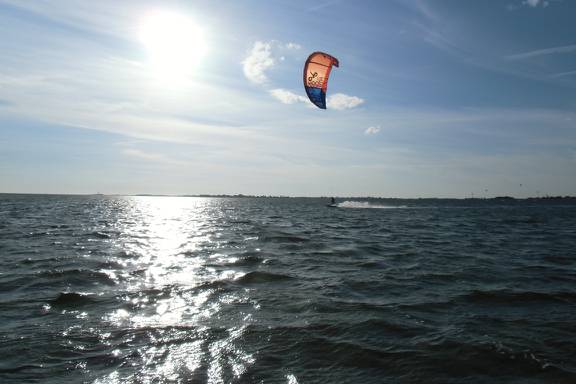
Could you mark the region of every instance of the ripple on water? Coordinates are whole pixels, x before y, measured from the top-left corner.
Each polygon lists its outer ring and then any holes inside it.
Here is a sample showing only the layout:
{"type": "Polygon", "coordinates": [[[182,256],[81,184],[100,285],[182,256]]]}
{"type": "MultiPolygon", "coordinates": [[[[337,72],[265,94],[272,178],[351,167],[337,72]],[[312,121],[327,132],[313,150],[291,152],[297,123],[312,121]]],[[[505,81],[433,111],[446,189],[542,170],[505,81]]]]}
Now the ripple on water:
{"type": "Polygon", "coordinates": [[[491,205],[491,201],[383,201],[361,204],[363,209],[326,209],[322,199],[220,199],[181,197],[108,197],[36,196],[0,198],[1,226],[0,241],[0,341],[0,383],[42,382],[139,383],[151,382],[263,383],[462,383],[557,383],[576,382],[574,311],[576,296],[570,284],[574,282],[576,207],[491,205]],[[373,209],[392,205],[411,207],[403,209],[373,209]]]}

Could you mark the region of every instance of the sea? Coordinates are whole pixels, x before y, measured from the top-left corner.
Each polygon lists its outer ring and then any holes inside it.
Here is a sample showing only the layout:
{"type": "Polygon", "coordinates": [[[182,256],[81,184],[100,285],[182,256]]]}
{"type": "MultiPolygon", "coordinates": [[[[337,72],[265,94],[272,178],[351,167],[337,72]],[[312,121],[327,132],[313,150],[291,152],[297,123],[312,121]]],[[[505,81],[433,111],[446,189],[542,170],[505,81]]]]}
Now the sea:
{"type": "Polygon", "coordinates": [[[5,194],[0,195],[0,383],[288,383],[576,383],[576,204],[575,200],[455,199],[337,199],[338,208],[327,207],[328,199],[308,198],[23,195],[5,194]]]}

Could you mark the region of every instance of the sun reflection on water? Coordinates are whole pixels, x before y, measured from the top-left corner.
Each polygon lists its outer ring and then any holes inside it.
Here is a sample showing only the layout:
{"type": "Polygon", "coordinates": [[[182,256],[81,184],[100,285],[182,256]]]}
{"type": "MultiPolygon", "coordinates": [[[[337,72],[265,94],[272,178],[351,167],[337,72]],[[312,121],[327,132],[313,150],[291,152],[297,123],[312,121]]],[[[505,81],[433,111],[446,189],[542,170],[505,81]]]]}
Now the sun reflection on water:
{"type": "Polygon", "coordinates": [[[229,267],[237,260],[228,250],[243,246],[228,244],[231,229],[227,223],[227,211],[220,206],[221,202],[215,199],[180,197],[131,197],[117,221],[121,235],[116,244],[121,250],[114,264],[120,268],[108,268],[102,271],[117,283],[116,288],[123,305],[109,312],[104,319],[114,331],[102,332],[103,343],[110,346],[117,357],[122,353],[128,364],[139,369],[127,376],[126,370],[118,371],[97,379],[95,383],[146,382],[178,382],[204,376],[209,383],[224,383],[231,377],[240,377],[254,361],[254,357],[245,351],[242,341],[247,325],[252,319],[250,314],[242,311],[224,312],[229,307],[236,307],[257,309],[257,304],[246,296],[246,290],[230,289],[226,286],[245,273],[229,267]],[[132,349],[130,353],[114,347],[119,344],[132,349]]]}

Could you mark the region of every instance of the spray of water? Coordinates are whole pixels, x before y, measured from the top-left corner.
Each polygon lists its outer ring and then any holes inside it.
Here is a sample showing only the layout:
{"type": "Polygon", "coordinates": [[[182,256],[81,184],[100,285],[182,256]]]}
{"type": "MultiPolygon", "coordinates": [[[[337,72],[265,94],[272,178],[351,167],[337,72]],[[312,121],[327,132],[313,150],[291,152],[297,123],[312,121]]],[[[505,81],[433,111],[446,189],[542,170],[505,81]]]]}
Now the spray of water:
{"type": "Polygon", "coordinates": [[[379,204],[373,204],[369,202],[361,201],[345,201],[337,204],[339,208],[345,208],[368,209],[388,209],[407,208],[404,205],[400,206],[383,205],[379,204]]]}

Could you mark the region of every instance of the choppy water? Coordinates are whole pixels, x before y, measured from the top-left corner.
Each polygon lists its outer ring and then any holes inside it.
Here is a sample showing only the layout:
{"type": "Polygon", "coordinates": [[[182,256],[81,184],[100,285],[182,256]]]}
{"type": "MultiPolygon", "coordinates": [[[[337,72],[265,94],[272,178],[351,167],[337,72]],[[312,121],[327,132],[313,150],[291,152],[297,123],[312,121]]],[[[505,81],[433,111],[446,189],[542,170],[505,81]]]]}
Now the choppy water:
{"type": "Polygon", "coordinates": [[[344,202],[339,209],[326,208],[320,199],[264,199],[0,195],[0,382],[9,383],[417,383],[576,383],[576,205],[447,201],[408,201],[344,202]]]}

